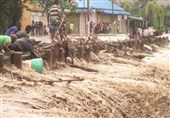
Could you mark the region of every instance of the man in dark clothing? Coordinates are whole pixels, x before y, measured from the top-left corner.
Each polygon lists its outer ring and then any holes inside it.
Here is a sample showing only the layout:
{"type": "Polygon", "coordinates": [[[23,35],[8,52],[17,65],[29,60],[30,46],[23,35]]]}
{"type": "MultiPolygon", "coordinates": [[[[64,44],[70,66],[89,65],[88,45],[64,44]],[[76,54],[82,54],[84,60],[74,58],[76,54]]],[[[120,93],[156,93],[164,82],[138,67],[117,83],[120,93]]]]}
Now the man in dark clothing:
{"type": "Polygon", "coordinates": [[[37,45],[36,44],[36,43],[35,39],[31,39],[24,37],[22,38],[21,38],[16,41],[10,45],[9,44],[9,49],[16,51],[29,52],[30,52],[31,56],[31,58],[39,58],[39,56],[34,50],[33,46],[37,45]]]}
{"type": "Polygon", "coordinates": [[[16,34],[16,35],[18,39],[25,37],[25,38],[29,38],[29,35],[28,35],[30,32],[32,28],[30,25],[27,25],[24,31],[22,30],[18,31],[16,34]]]}

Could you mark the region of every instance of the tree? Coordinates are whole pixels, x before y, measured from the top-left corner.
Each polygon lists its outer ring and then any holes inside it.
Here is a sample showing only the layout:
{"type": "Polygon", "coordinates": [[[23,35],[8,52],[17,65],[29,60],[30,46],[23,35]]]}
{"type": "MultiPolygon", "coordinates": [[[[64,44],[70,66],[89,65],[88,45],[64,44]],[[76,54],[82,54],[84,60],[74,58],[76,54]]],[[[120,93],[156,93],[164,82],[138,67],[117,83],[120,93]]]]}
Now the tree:
{"type": "Polygon", "coordinates": [[[150,25],[152,25],[155,29],[160,30],[164,28],[164,8],[163,6],[158,4],[153,1],[149,1],[146,5],[144,9],[143,15],[145,20],[148,21],[149,21],[150,25]]]}
{"type": "MultiPolygon", "coordinates": [[[[155,29],[160,30],[164,28],[164,21],[165,13],[164,8],[163,6],[156,3],[155,0],[134,0],[134,2],[132,3],[128,3],[126,2],[122,3],[122,7],[127,11],[128,11],[134,16],[143,16],[144,20],[149,22],[149,24],[153,26],[155,29]]],[[[168,15],[170,15],[170,13],[168,14],[168,13],[167,13],[166,17],[167,16],[166,20],[167,22],[169,18],[168,15]]],[[[166,11],[168,12],[168,10],[166,11]]]]}
{"type": "Polygon", "coordinates": [[[121,2],[121,8],[122,6],[125,10],[126,11],[131,13],[132,11],[132,5],[131,4],[127,2],[123,2],[122,4],[121,2]]]}
{"type": "Polygon", "coordinates": [[[168,5],[165,9],[165,13],[164,24],[166,27],[170,27],[170,7],[168,5]]]}
{"type": "Polygon", "coordinates": [[[75,1],[74,3],[72,0],[32,0],[33,2],[38,3],[43,7],[46,12],[49,10],[50,6],[52,6],[53,2],[55,1],[59,1],[60,6],[61,6],[63,12],[65,9],[68,9],[72,11],[74,11],[76,7],[75,1]]]}
{"type": "Polygon", "coordinates": [[[26,6],[23,4],[29,0],[15,0],[15,2],[12,0],[1,0],[0,5],[1,10],[0,11],[0,34],[3,34],[8,27],[16,24],[16,22],[19,22],[22,16],[22,12],[24,7],[26,6]]]}

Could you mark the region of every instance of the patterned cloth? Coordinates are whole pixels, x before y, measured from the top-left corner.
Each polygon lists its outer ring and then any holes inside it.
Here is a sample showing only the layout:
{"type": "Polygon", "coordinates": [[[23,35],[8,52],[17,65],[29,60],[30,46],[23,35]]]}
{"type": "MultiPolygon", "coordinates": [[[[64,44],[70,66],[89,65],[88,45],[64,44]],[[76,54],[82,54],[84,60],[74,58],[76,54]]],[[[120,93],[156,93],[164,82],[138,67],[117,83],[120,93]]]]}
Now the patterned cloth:
{"type": "Polygon", "coordinates": [[[61,9],[59,5],[53,5],[50,9],[48,13],[49,19],[50,28],[50,32],[54,32],[60,24],[61,22],[61,9]]]}
{"type": "Polygon", "coordinates": [[[55,23],[53,24],[57,23],[54,21],[60,22],[61,18],[60,20],[61,13],[61,9],[59,5],[53,5],[50,9],[48,13],[49,14],[49,18],[50,24],[53,23],[51,24],[55,23]]]}

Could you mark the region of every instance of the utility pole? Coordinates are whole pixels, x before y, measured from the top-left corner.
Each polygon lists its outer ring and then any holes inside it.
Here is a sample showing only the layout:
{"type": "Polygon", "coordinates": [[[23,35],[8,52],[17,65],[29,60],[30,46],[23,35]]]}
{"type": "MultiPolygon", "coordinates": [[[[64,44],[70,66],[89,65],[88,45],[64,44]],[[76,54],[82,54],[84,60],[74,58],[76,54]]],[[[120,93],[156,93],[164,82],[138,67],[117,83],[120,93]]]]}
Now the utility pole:
{"type": "MultiPolygon", "coordinates": [[[[86,12],[84,12],[85,25],[85,35],[87,35],[87,32],[86,34],[87,30],[87,23],[86,12]]],[[[85,0],[83,0],[83,2],[84,10],[86,8],[85,5],[85,0]]]]}
{"type": "Polygon", "coordinates": [[[113,0],[112,1],[112,9],[113,21],[113,32],[115,35],[115,31],[114,18],[114,5],[113,0]]]}
{"type": "Polygon", "coordinates": [[[87,0],[87,35],[89,38],[90,34],[90,4],[89,0],[87,0]]]}

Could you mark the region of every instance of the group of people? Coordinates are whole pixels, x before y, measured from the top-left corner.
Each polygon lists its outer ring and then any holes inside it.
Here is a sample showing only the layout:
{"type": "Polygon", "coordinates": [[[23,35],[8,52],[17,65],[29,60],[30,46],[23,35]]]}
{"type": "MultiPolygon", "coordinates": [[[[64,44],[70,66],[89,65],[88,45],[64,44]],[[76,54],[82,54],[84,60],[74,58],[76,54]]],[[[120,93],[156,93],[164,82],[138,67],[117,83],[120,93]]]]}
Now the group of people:
{"type": "Polygon", "coordinates": [[[17,51],[26,52],[30,52],[30,57],[33,58],[39,58],[39,56],[34,49],[34,47],[37,43],[35,39],[30,39],[29,35],[28,35],[30,32],[32,28],[30,25],[27,25],[25,28],[25,30],[21,30],[21,25],[22,24],[18,23],[16,25],[9,28],[7,30],[4,35],[0,35],[0,53],[9,52],[17,51]]]}
{"type": "Polygon", "coordinates": [[[32,21],[31,27],[32,25],[31,34],[31,35],[36,36],[48,35],[48,33],[46,29],[46,25],[45,25],[40,21],[38,22],[32,21]]]}
{"type": "Polygon", "coordinates": [[[109,33],[111,30],[110,23],[108,22],[102,22],[95,24],[97,23],[93,23],[91,20],[90,25],[90,32],[93,33],[97,34],[100,33],[109,33]]]}

